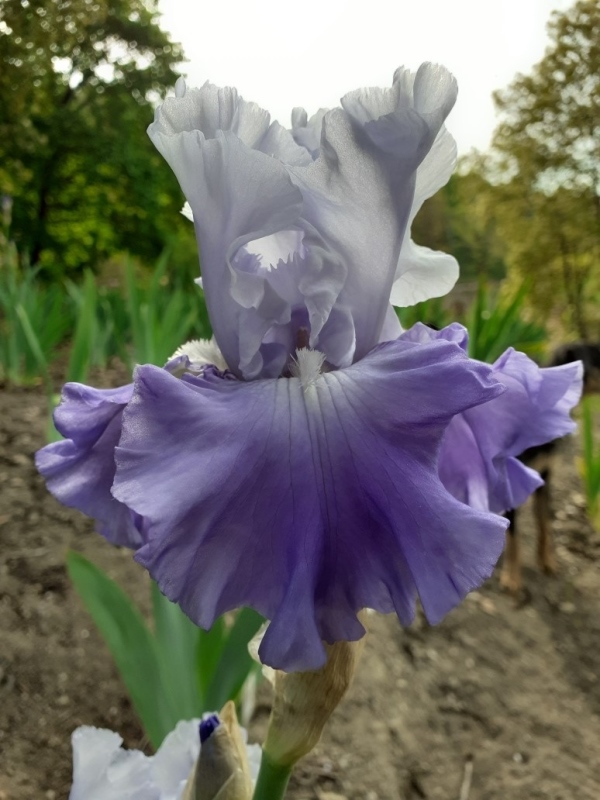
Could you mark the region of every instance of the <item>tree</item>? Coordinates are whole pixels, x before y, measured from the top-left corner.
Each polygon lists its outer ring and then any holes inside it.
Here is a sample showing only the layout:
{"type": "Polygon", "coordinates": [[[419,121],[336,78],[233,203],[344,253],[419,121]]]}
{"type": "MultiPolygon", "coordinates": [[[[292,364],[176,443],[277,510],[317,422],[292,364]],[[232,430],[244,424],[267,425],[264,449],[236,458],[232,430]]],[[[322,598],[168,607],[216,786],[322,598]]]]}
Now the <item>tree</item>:
{"type": "Polygon", "coordinates": [[[502,118],[493,140],[494,158],[487,170],[496,185],[496,214],[506,235],[509,263],[519,274],[533,278],[533,299],[541,309],[566,311],[568,326],[583,339],[593,334],[596,287],[594,282],[600,263],[600,0],[579,0],[567,11],[553,14],[549,26],[551,43],[544,57],[533,69],[530,75],[519,75],[506,90],[496,93],[495,100],[502,118]]]}
{"type": "Polygon", "coordinates": [[[175,180],[145,135],[154,104],[177,79],[176,66],[183,58],[182,51],[158,25],[155,2],[141,0],[2,0],[0,7],[0,193],[14,196],[13,234],[21,250],[49,271],[75,270],[87,264],[95,264],[116,251],[126,250],[145,258],[154,258],[180,223],[178,211],[183,201],[175,180]]]}

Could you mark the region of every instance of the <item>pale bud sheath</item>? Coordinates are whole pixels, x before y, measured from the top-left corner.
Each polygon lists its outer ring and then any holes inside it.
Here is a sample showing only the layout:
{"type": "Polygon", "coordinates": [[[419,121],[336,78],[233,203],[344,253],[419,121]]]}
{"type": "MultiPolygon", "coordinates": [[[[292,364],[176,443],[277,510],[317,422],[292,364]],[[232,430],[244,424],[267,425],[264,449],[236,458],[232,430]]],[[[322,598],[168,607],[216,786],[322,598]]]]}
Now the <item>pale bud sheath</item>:
{"type": "Polygon", "coordinates": [[[251,800],[253,786],[246,751],[246,747],[238,723],[234,705],[230,700],[218,715],[213,715],[203,721],[200,727],[201,747],[200,754],[186,785],[182,800],[251,800]]]}
{"type": "Polygon", "coordinates": [[[274,764],[280,766],[291,766],[315,747],[321,736],[324,726],[350,686],[365,638],[355,642],[338,642],[332,645],[326,645],[327,659],[325,666],[315,671],[288,673],[276,670],[274,680],[275,697],[267,736],[263,749],[265,756],[274,764]]]}

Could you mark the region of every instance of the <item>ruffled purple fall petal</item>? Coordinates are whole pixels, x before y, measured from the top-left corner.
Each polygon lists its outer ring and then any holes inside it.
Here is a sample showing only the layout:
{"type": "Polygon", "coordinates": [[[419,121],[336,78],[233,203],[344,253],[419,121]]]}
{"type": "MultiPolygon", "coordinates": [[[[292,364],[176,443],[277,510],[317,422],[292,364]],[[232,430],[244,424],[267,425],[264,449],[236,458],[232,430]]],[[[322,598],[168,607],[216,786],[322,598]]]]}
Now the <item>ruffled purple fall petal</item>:
{"type": "Polygon", "coordinates": [[[46,446],[36,453],[36,466],[46,481],[49,491],[63,504],[77,509],[96,520],[99,532],[113,544],[134,548],[141,544],[142,537],[136,525],[136,516],[125,506],[112,496],[111,489],[115,472],[114,451],[121,434],[122,413],[133,392],[133,384],[114,389],[98,389],[75,383],[69,383],[64,386],[61,403],[54,412],[55,426],[64,439],[46,446]]]}
{"type": "Polygon", "coordinates": [[[244,382],[209,367],[201,376],[186,375],[180,380],[151,365],[137,369],[134,395],[124,415],[122,439],[116,453],[115,496],[143,516],[148,526],[146,541],[136,555],[169,598],[177,602],[196,623],[207,629],[225,610],[251,605],[272,621],[261,647],[262,662],[288,670],[313,669],[325,661],[322,641],[355,640],[365,632],[355,614],[363,607],[396,612],[405,625],[413,618],[417,592],[430,622],[436,622],[490,574],[502,548],[505,521],[460,504],[443,488],[437,473],[437,453],[444,430],[453,415],[502,392],[486,365],[470,361],[456,344],[442,341],[421,345],[402,340],[378,346],[368,356],[348,369],[325,373],[300,371],[300,377],[244,382]]]}
{"type": "MultiPolygon", "coordinates": [[[[485,404],[462,412],[452,420],[444,436],[440,456],[440,476],[445,487],[458,499],[480,510],[499,513],[520,506],[543,482],[538,473],[518,460],[518,456],[529,448],[545,444],[572,432],[576,426],[569,414],[581,396],[583,369],[579,362],[551,368],[541,368],[525,355],[510,348],[492,366],[494,377],[507,387],[505,393],[485,404]]],[[[421,335],[426,339],[447,338],[450,328],[437,332],[420,325],[421,335]]],[[[461,326],[450,326],[458,331],[461,326]]],[[[408,332],[409,338],[417,334],[408,332]]]]}

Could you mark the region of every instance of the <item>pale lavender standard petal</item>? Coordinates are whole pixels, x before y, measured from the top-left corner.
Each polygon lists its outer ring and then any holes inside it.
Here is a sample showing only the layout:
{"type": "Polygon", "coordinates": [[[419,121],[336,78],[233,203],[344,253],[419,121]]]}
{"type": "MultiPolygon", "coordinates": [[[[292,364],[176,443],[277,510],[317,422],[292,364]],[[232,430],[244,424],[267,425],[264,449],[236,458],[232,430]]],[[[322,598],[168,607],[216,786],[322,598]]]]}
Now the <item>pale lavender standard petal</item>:
{"type": "Polygon", "coordinates": [[[578,362],[551,368],[540,368],[524,354],[510,349],[493,364],[493,375],[508,388],[504,394],[477,408],[468,409],[452,420],[445,434],[440,455],[440,476],[445,486],[455,497],[477,509],[499,513],[520,506],[543,482],[538,473],[521,462],[517,457],[530,447],[542,445],[572,432],[576,426],[569,413],[579,400],[582,387],[582,365],[578,362]]]}
{"type": "MultiPolygon", "coordinates": [[[[308,167],[290,167],[289,171],[304,197],[303,219],[312,224],[332,251],[339,254],[349,271],[335,303],[350,308],[356,343],[352,360],[359,360],[379,341],[389,304],[389,300],[410,218],[419,168],[433,144],[456,99],[456,82],[446,69],[430,64],[423,64],[409,82],[395,81],[391,89],[361,89],[343,96],[341,109],[335,109],[325,114],[322,120],[320,157],[308,167]]],[[[317,338],[311,330],[311,345],[327,353],[327,340],[324,334],[317,338]]]]}
{"type": "Polygon", "coordinates": [[[309,118],[307,113],[303,107],[295,107],[292,112],[292,124],[291,133],[296,143],[305,148],[313,160],[319,157],[320,152],[322,125],[322,120],[329,109],[323,108],[320,109],[309,118]]]}
{"type": "MultiPolygon", "coordinates": [[[[431,147],[417,168],[416,173],[414,195],[391,290],[390,301],[395,306],[406,307],[430,298],[445,295],[456,283],[459,271],[456,259],[451,255],[418,245],[411,239],[410,228],[423,203],[445,185],[451,177],[457,162],[457,147],[452,135],[442,125],[431,147]]],[[[370,111],[360,115],[364,121],[393,112],[399,97],[414,98],[416,74],[401,67],[395,72],[393,90],[360,90],[347,96],[344,101],[355,107],[359,105],[361,113],[366,105],[370,111]]],[[[319,157],[323,122],[327,109],[321,109],[309,119],[305,109],[295,108],[292,113],[292,135],[297,143],[305,147],[314,160],[319,157]]],[[[438,102],[445,96],[452,97],[455,90],[447,71],[433,65],[424,65],[419,76],[420,91],[423,95],[422,83],[426,86],[425,93],[432,91],[435,97],[437,87],[438,102]]],[[[391,316],[394,312],[391,308],[379,341],[388,341],[392,338],[388,322],[393,320],[391,316]]],[[[411,105],[411,101],[403,100],[405,106],[411,105]]]]}
{"type": "Polygon", "coordinates": [[[436,622],[490,574],[502,549],[505,521],[476,511],[455,500],[443,487],[437,473],[437,455],[444,430],[453,414],[496,396],[503,389],[491,379],[489,366],[470,361],[455,343],[440,341],[424,345],[401,340],[379,346],[360,362],[344,370],[314,375],[309,381],[296,378],[243,382],[210,368],[201,376],[185,375],[180,381],[152,366],[138,368],[133,399],[125,412],[122,437],[116,456],[115,496],[142,515],[148,524],[146,544],[135,554],[169,598],[177,602],[198,625],[207,628],[226,610],[250,605],[272,621],[261,647],[261,658],[266,664],[292,671],[319,667],[325,659],[322,641],[355,640],[365,633],[355,614],[363,607],[396,612],[405,625],[412,620],[417,593],[431,622],[436,622]]]}
{"type": "Polygon", "coordinates": [[[426,64],[409,80],[396,80],[391,89],[353,92],[341,99],[343,108],[319,112],[309,122],[302,111],[296,109],[292,133],[271,122],[268,113],[243,99],[232,89],[221,89],[207,84],[199,90],[186,90],[183,83],[177,86],[177,97],[168,99],[158,110],[148,133],[173,169],[191,206],[200,252],[203,284],[215,337],[232,372],[249,380],[283,375],[299,342],[307,337],[310,347],[324,352],[330,366],[345,367],[363,356],[380,341],[417,185],[423,198],[432,186],[431,169],[425,169],[420,179],[416,173],[434,144],[456,96],[455,81],[445,69],[426,64]]]}
{"type": "Polygon", "coordinates": [[[36,453],[36,467],[45,479],[49,491],[63,504],[77,509],[96,520],[99,532],[113,544],[134,548],[141,544],[142,537],[136,525],[136,516],[125,506],[112,496],[111,489],[115,472],[114,451],[121,434],[122,413],[133,392],[133,384],[113,389],[98,389],[75,383],[69,383],[64,386],[61,402],[54,414],[55,426],[64,439],[46,446],[36,453]]]}
{"type": "Polygon", "coordinates": [[[272,265],[245,246],[273,235],[294,230],[301,211],[302,197],[289,178],[283,160],[299,165],[312,161],[306,150],[295,143],[290,133],[276,123],[270,123],[269,114],[254,103],[248,103],[231,88],[223,89],[207,84],[198,90],[188,89],[181,83],[177,97],[168,98],[160,107],[148,132],[153,142],[172,168],[192,209],[202,266],[202,281],[215,338],[228,365],[236,374],[251,378],[265,371],[265,360],[270,364],[266,374],[281,372],[288,354],[279,348],[276,356],[261,353],[262,340],[269,328],[289,324],[292,308],[270,287],[269,272],[279,261],[279,254],[272,265]]]}
{"type": "MultiPolygon", "coordinates": [[[[392,304],[399,307],[406,307],[433,297],[443,296],[451,290],[458,279],[459,267],[455,258],[451,255],[416,244],[410,236],[410,229],[417,214],[425,201],[436,193],[448,182],[455,168],[457,160],[457,151],[456,142],[446,128],[442,126],[431,148],[417,169],[414,197],[408,224],[408,230],[402,245],[390,298],[392,304]]],[[[401,79],[398,72],[394,79],[401,79]]]]}

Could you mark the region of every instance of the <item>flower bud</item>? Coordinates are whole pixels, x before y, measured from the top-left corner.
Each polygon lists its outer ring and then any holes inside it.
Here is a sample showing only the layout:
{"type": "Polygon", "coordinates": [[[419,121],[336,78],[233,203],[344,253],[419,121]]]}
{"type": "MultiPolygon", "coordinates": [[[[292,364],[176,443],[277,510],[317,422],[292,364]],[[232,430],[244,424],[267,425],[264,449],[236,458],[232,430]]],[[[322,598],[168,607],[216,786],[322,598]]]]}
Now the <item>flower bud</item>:
{"type": "Polygon", "coordinates": [[[273,682],[275,695],[267,736],[263,749],[266,756],[275,765],[290,766],[313,749],[319,741],[325,724],[350,686],[364,641],[365,637],[355,642],[340,641],[332,645],[325,644],[327,655],[327,662],[320,670],[291,673],[276,671],[273,682]]]}
{"type": "Polygon", "coordinates": [[[185,787],[182,800],[250,800],[252,795],[252,782],[246,753],[246,749],[238,723],[234,704],[230,700],[218,715],[214,714],[204,719],[200,725],[201,748],[199,757],[185,787]]]}

